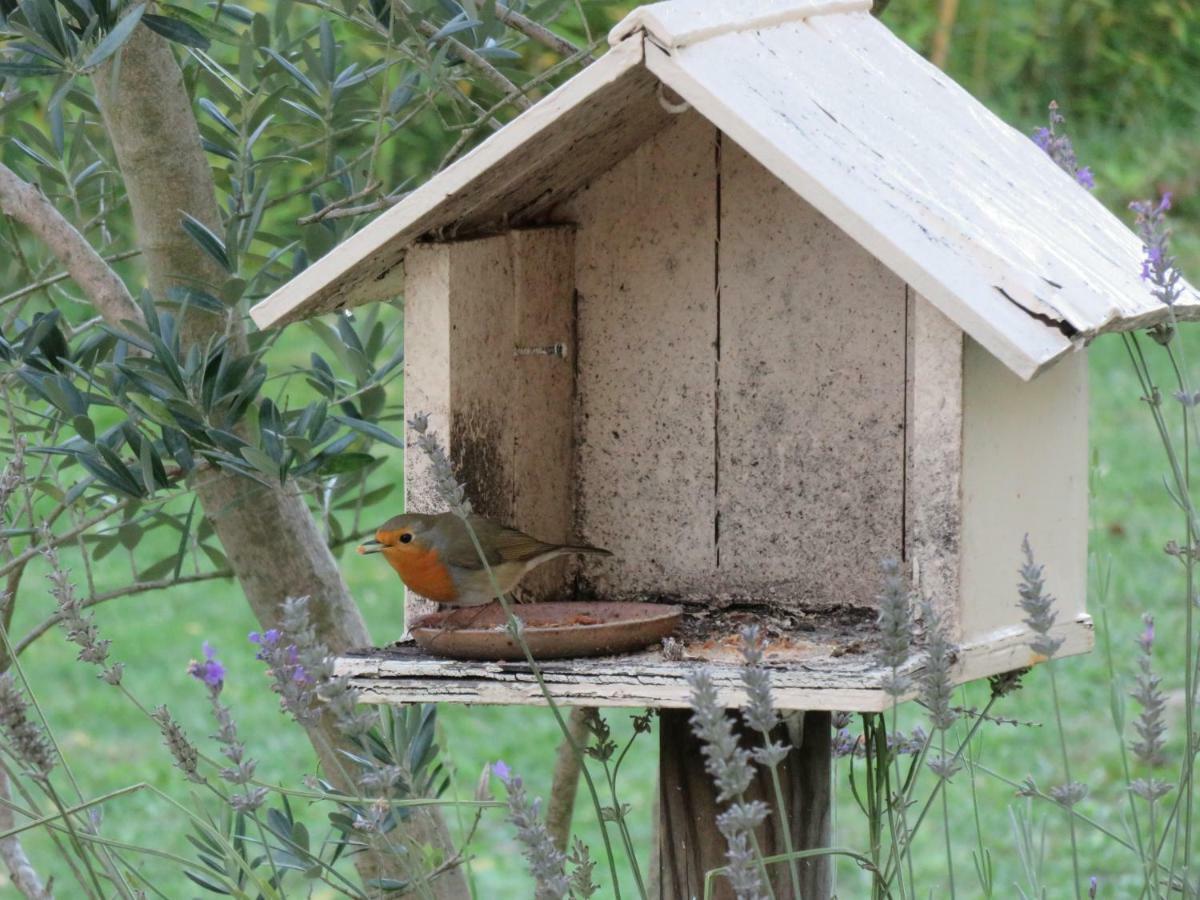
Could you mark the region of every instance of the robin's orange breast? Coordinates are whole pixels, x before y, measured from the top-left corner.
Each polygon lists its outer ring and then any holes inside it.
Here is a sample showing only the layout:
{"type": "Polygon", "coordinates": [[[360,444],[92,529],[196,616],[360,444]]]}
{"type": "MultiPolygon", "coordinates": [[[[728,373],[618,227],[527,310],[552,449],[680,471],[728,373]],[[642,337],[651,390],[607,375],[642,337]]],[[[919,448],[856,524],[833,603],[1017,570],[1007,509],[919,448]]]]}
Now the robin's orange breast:
{"type": "Polygon", "coordinates": [[[457,599],[458,591],[449,569],[440,559],[436,549],[416,547],[414,544],[386,547],[383,553],[388,562],[397,572],[406,586],[411,590],[435,602],[450,603],[457,599]]]}

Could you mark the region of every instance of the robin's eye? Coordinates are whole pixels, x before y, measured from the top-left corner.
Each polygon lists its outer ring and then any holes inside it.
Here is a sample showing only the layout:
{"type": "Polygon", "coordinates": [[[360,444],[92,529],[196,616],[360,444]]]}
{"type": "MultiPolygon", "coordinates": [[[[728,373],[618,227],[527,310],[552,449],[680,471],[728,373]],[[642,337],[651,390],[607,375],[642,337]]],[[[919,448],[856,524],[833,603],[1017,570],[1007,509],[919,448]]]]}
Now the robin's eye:
{"type": "Polygon", "coordinates": [[[401,535],[399,539],[401,543],[408,543],[412,541],[413,537],[412,533],[406,533],[401,535]]]}

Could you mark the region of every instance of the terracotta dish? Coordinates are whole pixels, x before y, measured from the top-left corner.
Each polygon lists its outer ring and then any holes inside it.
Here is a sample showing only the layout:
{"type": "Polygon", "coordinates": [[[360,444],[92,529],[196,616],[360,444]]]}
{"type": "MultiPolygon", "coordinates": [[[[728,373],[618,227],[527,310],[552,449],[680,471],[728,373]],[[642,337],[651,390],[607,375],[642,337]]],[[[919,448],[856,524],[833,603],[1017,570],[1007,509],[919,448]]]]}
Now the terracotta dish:
{"type": "MultiPolygon", "coordinates": [[[[632,602],[549,602],[512,605],[513,612],[525,624],[524,637],[535,659],[555,659],[618,654],[636,651],[659,642],[677,627],[683,614],[680,606],[632,602]]],[[[417,644],[429,654],[461,659],[490,660],[522,660],[525,654],[507,630],[505,614],[497,603],[484,607],[461,608],[424,617],[413,624],[411,632],[417,644]]]]}

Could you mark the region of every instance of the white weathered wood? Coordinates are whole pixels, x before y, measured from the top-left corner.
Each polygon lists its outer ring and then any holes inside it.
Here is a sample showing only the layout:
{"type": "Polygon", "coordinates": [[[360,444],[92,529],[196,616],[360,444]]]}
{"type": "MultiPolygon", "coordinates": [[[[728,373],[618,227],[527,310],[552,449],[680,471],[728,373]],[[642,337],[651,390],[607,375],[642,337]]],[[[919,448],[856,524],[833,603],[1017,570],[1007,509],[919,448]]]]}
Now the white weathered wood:
{"type": "MultiPolygon", "coordinates": [[[[572,540],[574,465],[575,334],[574,229],[565,228],[511,231],[508,242],[513,263],[515,340],[514,381],[508,414],[513,434],[511,523],[547,541],[564,542],[572,540]],[[561,347],[562,356],[539,351],[561,347]]],[[[562,590],[570,559],[561,559],[540,567],[522,581],[522,595],[531,599],[563,599],[562,590]]]]}
{"type": "MultiPolygon", "coordinates": [[[[409,415],[421,413],[428,416],[430,428],[445,439],[450,433],[451,396],[450,391],[451,353],[450,252],[446,245],[424,244],[415,246],[408,255],[404,337],[405,354],[404,407],[409,415]]],[[[412,512],[438,512],[444,508],[436,492],[428,460],[410,443],[405,450],[405,510],[412,512]]]]}
{"type": "Polygon", "coordinates": [[[962,434],[962,352],[964,337],[962,331],[921,296],[911,293],[909,306],[908,421],[906,436],[905,516],[906,556],[911,562],[914,586],[941,609],[950,612],[950,621],[958,628],[960,543],[962,517],[961,486],[962,434]]]}
{"type": "Polygon", "coordinates": [[[499,227],[536,221],[541,211],[572,192],[588,178],[609,168],[670,119],[655,95],[655,80],[642,66],[641,41],[629,41],[614,49],[484,142],[309,267],[250,310],[259,328],[283,324],[337,309],[397,296],[401,290],[401,266],[407,248],[426,235],[465,236],[499,227]]]}
{"type": "Polygon", "coordinates": [[[720,197],[720,322],[717,351],[719,564],[716,580],[723,590],[784,605],[873,604],[878,591],[878,560],[901,556],[903,533],[906,319],[906,285],[729,139],[722,143],[720,197]]]}
{"type": "MultiPolygon", "coordinates": [[[[409,287],[405,326],[405,404],[408,414],[429,413],[431,426],[443,439],[476,511],[553,542],[570,539],[574,317],[573,231],[568,227],[521,230],[502,236],[469,241],[416,245],[409,254],[409,287]],[[549,345],[563,345],[563,355],[520,352],[549,345]]],[[[437,513],[446,509],[435,490],[426,457],[412,445],[406,449],[406,510],[437,513]]],[[[548,564],[524,585],[532,596],[557,595],[564,583],[565,562],[548,564]]],[[[407,621],[433,608],[414,598],[407,608],[407,621]]]]}
{"type": "Polygon", "coordinates": [[[668,49],[678,48],[726,33],[771,27],[785,22],[802,20],[813,16],[871,10],[871,0],[722,0],[718,4],[708,0],[672,0],[638,7],[611,29],[608,38],[610,45],[615,45],[642,30],[657,44],[668,49]]]}
{"type": "Polygon", "coordinates": [[[1088,491],[1088,424],[1087,355],[1075,354],[1034,382],[1022,382],[1006,370],[977,343],[968,339],[964,348],[961,572],[962,634],[965,641],[976,641],[1021,619],[1017,591],[1022,539],[1028,533],[1037,561],[1045,566],[1048,589],[1058,597],[1059,618],[1068,619],[1084,612],[1087,588],[1088,491]]]}
{"type": "MultiPolygon", "coordinates": [[[[1007,126],[865,12],[829,13],[846,5],[796,0],[740,0],[730,5],[680,0],[641,11],[641,27],[659,30],[671,53],[638,35],[619,41],[611,52],[253,309],[260,327],[398,294],[401,262],[407,246],[424,235],[466,235],[544,218],[548,209],[631,151],[669,119],[649,70],[1025,379],[1100,332],[1147,326],[1169,315],[1139,279],[1141,250],[1138,238],[1022,135],[1007,126]]],[[[1200,295],[1188,284],[1175,313],[1180,319],[1200,318],[1200,295]]]]}
{"type": "MultiPolygon", "coordinates": [[[[1166,311],[1139,279],[1141,248],[1136,237],[1024,136],[1010,128],[865,13],[818,17],[758,31],[722,35],[670,53],[647,44],[646,64],[688,102],[895,271],[1017,373],[1028,378],[1094,334],[1162,318],[1166,311]]],[[[1183,315],[1200,313],[1200,301],[1192,299],[1183,315]]]]}
{"type": "Polygon", "coordinates": [[[575,466],[575,506],[578,537],[612,550],[616,559],[585,561],[586,586],[602,597],[711,595],[715,556],[714,346],[716,341],[715,253],[716,221],[715,129],[696,115],[686,113],[554,213],[577,223],[576,262],[578,353],[575,466]]]}
{"type": "MultiPolygon", "coordinates": [[[[364,702],[395,704],[418,702],[543,705],[546,701],[531,671],[525,663],[462,662],[428,657],[407,646],[337,659],[336,672],[351,676],[364,702]]],[[[721,703],[729,708],[744,705],[746,697],[738,666],[690,657],[682,662],[665,662],[657,652],[615,658],[545,662],[540,667],[544,682],[556,702],[570,706],[685,708],[690,706],[686,674],[702,662],[712,671],[721,703]]],[[[864,654],[829,655],[828,650],[770,665],[774,696],[780,709],[874,711],[889,709],[893,700],[881,688],[886,672],[864,654]]],[[[1022,626],[1012,626],[961,647],[952,674],[956,684],[1037,664],[1042,659],[1028,649],[1031,633],[1022,626]]],[[[1063,617],[1052,633],[1063,638],[1062,657],[1090,651],[1094,642],[1092,620],[1084,614],[1076,619],[1063,617]]],[[[922,669],[922,656],[916,655],[904,668],[914,676],[922,669]]]]}

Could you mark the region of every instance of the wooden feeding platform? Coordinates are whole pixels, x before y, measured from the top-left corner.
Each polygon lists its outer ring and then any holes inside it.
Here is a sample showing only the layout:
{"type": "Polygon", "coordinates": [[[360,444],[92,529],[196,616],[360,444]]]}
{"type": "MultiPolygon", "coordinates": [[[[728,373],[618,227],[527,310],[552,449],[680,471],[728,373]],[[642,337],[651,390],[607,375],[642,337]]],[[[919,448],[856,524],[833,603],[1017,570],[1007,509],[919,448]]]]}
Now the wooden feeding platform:
{"type": "MultiPolygon", "coordinates": [[[[565,706],[689,708],[687,673],[698,664],[711,670],[724,704],[734,709],[746,700],[739,676],[739,629],[752,622],[762,624],[762,615],[752,610],[713,615],[707,612],[686,616],[674,651],[666,654],[661,647],[642,652],[590,659],[550,660],[538,662],[544,683],[554,701],[565,706]]],[[[826,611],[786,627],[767,628],[766,660],[779,707],[786,710],[881,711],[890,708],[893,699],[882,690],[883,678],[891,673],[874,660],[875,645],[864,609],[850,608],[836,612],[826,611]]],[[[545,705],[545,696],[525,661],[462,661],[426,653],[410,639],[386,647],[348,653],[338,661],[338,674],[350,675],[365,702],[396,704],[416,702],[545,705]]],[[[1041,660],[1028,649],[1030,635],[1024,628],[1014,628],[1009,638],[959,647],[955,659],[955,681],[964,682],[1033,665],[1041,660]]],[[[1055,631],[1064,641],[1063,654],[1083,653],[1091,647],[1091,621],[1085,616],[1055,631]]],[[[902,671],[915,676],[925,663],[919,648],[902,671]]]]}
{"type": "MultiPolygon", "coordinates": [[[[476,512],[548,541],[603,546],[613,557],[552,562],[524,581],[530,600],[666,601],[687,610],[674,659],[657,650],[608,658],[548,661],[541,667],[550,692],[564,704],[660,707],[663,897],[699,895],[703,872],[724,859],[702,757],[687,728],[687,671],[711,664],[729,706],[740,704],[733,640],[740,625],[758,623],[771,641],[769,661],[780,707],[804,711],[804,739],[795,761],[797,834],[816,847],[828,818],[829,710],[881,711],[889,704],[873,652],[880,560],[899,559],[915,592],[939,607],[958,647],[953,679],[963,682],[1035,663],[1016,593],[1022,541],[1027,534],[1057,601],[1063,655],[1093,646],[1085,600],[1088,519],[1087,344],[1102,333],[1150,326],[1171,316],[1140,278],[1142,242],[1027,137],[1009,127],[869,16],[870,0],[675,0],[638,9],[611,32],[609,52],[251,310],[261,328],[404,295],[405,405],[443,438],[476,512]]],[[[338,664],[372,702],[543,703],[525,663],[447,661],[403,644],[345,656],[338,664]]],[[[412,447],[406,454],[406,509],[442,512],[426,459],[412,447]]],[[[1200,299],[1186,288],[1172,315],[1197,319],[1200,299]]],[[[806,896],[825,896],[817,860],[806,896]]],[[[407,622],[432,608],[410,595],[407,622]]]]}

